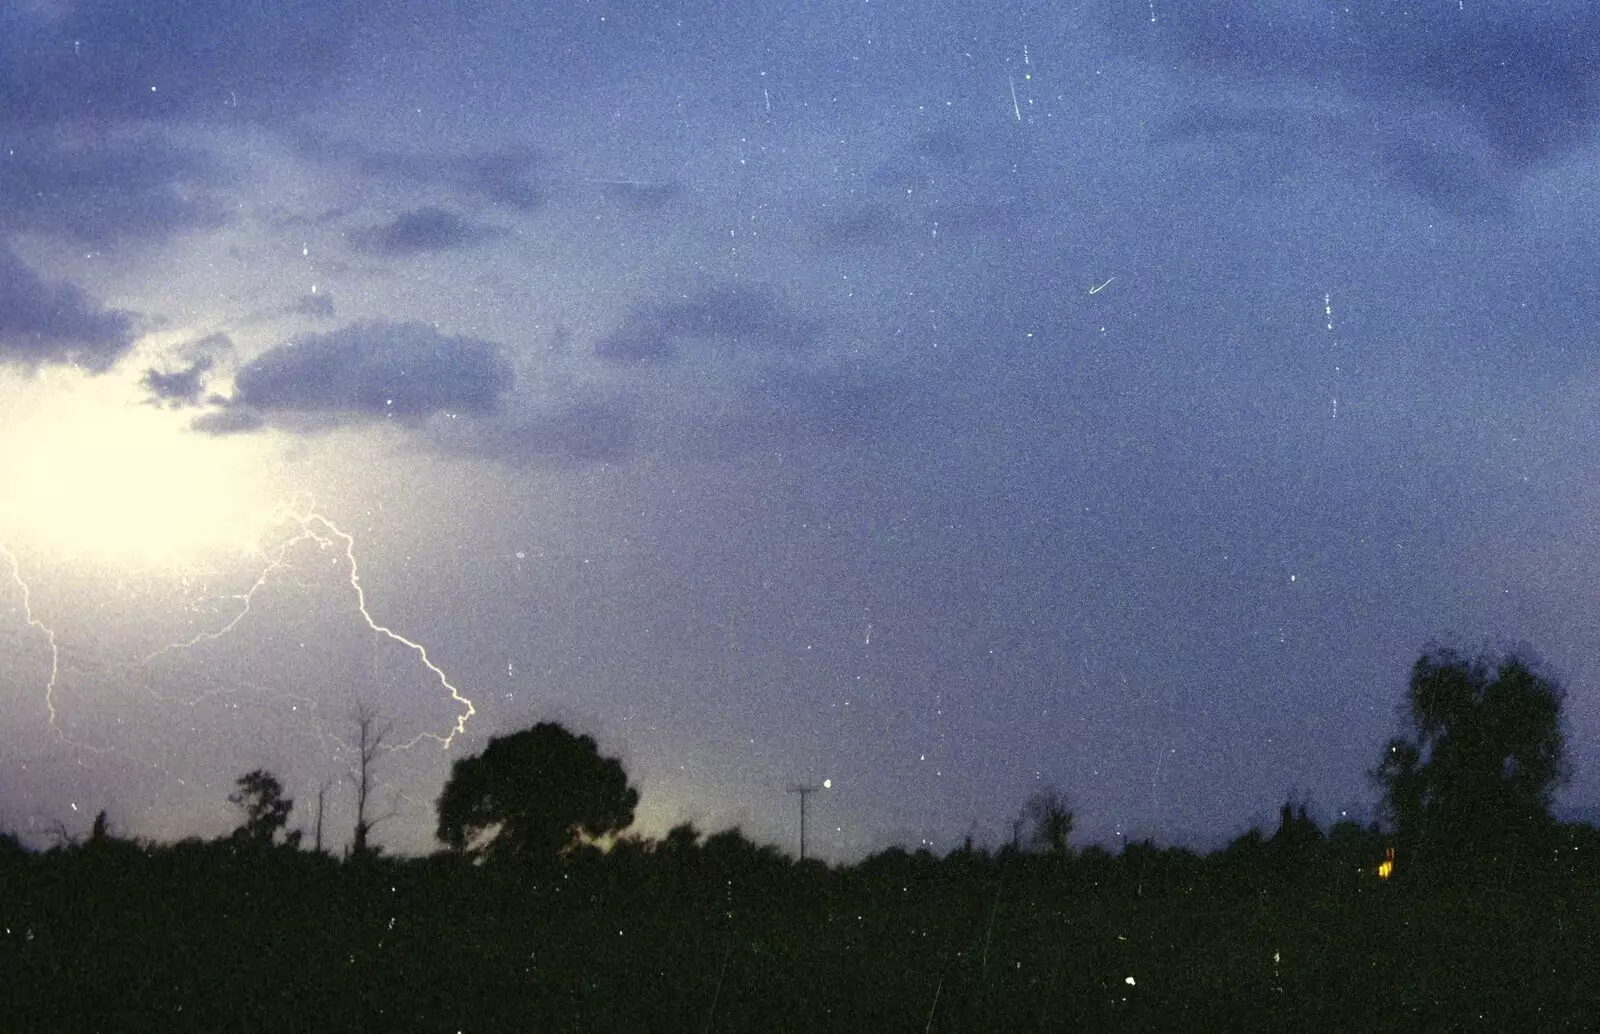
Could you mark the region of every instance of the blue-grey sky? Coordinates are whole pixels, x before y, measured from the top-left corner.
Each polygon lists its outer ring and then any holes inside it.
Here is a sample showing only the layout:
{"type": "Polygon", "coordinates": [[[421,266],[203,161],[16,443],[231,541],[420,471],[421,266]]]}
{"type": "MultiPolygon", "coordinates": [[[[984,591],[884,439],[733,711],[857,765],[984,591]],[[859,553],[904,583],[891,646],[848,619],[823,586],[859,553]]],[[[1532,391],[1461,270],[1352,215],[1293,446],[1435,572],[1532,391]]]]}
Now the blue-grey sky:
{"type": "Polygon", "coordinates": [[[686,819],[793,846],[795,781],[832,783],[814,802],[819,850],[846,859],[894,842],[1002,841],[1026,795],[1049,783],[1067,791],[1089,841],[1136,835],[1208,847],[1302,798],[1325,820],[1372,815],[1368,770],[1395,724],[1409,665],[1428,642],[1532,647],[1564,683],[1575,774],[1562,806],[1600,807],[1596,511],[1600,14],[1575,1],[1438,0],[1347,9],[1326,3],[905,3],[241,4],[31,0],[0,7],[0,816],[21,831],[81,828],[102,807],[122,831],[165,838],[228,829],[231,779],[258,766],[282,776],[303,820],[325,779],[333,824],[348,829],[351,711],[358,697],[394,723],[381,769],[382,840],[395,851],[430,849],[433,801],[452,760],[498,734],[550,717],[595,735],[639,783],[647,833],[686,819]]]}

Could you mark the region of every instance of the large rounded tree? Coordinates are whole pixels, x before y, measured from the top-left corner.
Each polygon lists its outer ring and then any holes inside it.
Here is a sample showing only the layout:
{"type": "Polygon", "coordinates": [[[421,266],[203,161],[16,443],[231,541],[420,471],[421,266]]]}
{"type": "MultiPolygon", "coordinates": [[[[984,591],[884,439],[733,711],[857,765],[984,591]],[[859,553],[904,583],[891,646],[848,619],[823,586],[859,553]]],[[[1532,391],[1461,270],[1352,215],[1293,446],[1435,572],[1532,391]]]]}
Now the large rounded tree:
{"type": "Polygon", "coordinates": [[[1403,843],[1427,868],[1437,871],[1508,862],[1534,852],[1552,829],[1551,808],[1554,792],[1567,775],[1560,711],[1564,695],[1560,686],[1532,661],[1520,656],[1467,658],[1451,650],[1436,650],[1419,658],[1411,674],[1407,703],[1411,734],[1391,740],[1373,776],[1384,791],[1384,806],[1403,843]]]}
{"type": "Polygon", "coordinates": [[[620,831],[631,824],[639,797],[618,760],[600,756],[595,740],[586,735],[575,735],[557,723],[543,723],[505,737],[492,737],[482,755],[456,760],[438,801],[438,839],[455,851],[476,853],[489,862],[549,863],[580,841],[620,831]]]}

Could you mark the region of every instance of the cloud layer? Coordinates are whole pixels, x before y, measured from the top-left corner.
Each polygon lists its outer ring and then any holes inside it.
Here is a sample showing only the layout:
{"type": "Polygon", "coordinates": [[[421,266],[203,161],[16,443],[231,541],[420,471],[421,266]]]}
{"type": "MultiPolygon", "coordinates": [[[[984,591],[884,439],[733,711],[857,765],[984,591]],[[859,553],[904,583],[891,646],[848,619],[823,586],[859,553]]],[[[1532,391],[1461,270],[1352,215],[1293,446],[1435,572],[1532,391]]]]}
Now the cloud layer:
{"type": "MultiPolygon", "coordinates": [[[[1563,157],[1592,140],[1600,115],[1600,14],[1590,5],[1554,0],[1535,4],[1494,1],[1457,6],[1444,3],[1397,9],[1389,5],[1360,5],[1319,11],[1302,5],[1229,2],[1167,5],[1153,22],[1130,5],[1109,18],[1113,34],[1134,53],[1226,73],[1247,90],[1268,99],[1285,81],[1312,90],[1339,90],[1367,106],[1363,117],[1349,122],[1340,132],[1369,138],[1367,145],[1408,185],[1445,206],[1466,211],[1503,191],[1502,177],[1563,157]],[[1278,82],[1270,90],[1248,84],[1278,82]]],[[[1278,132],[1267,106],[1247,102],[1237,111],[1183,116],[1170,133],[1236,135],[1247,121],[1249,133],[1278,132]]]]}
{"type": "Polygon", "coordinates": [[[201,430],[239,430],[277,421],[329,423],[388,418],[413,422],[438,413],[480,417],[494,413],[513,378],[512,368],[496,345],[476,338],[444,335],[424,324],[373,321],[353,324],[327,334],[308,334],[266,351],[243,366],[235,376],[235,391],[227,407],[249,416],[211,414],[196,423],[201,430]]]}
{"type": "Polygon", "coordinates": [[[675,358],[683,347],[693,344],[730,347],[743,350],[789,352],[803,349],[815,339],[821,324],[794,312],[768,289],[728,285],[677,299],[653,301],[636,305],[619,328],[597,341],[596,353],[603,358],[620,363],[675,358]]]}
{"type": "Polygon", "coordinates": [[[356,250],[370,254],[393,257],[419,253],[441,252],[464,248],[496,236],[494,229],[470,222],[445,209],[429,206],[400,213],[390,222],[350,232],[350,240],[356,250]]]}
{"type": "Polygon", "coordinates": [[[0,363],[8,363],[32,370],[43,364],[72,363],[92,372],[104,372],[132,347],[135,335],[130,314],[103,308],[74,284],[43,279],[8,250],[0,246],[0,363]]]}
{"type": "Polygon", "coordinates": [[[290,15],[280,5],[253,0],[224,6],[202,0],[159,0],[130,5],[109,0],[87,0],[75,3],[10,5],[0,16],[0,92],[8,101],[0,111],[0,124],[51,125],[66,122],[108,123],[203,117],[215,119],[273,119],[302,110],[337,66],[348,36],[352,3],[334,0],[295,4],[290,15]]]}

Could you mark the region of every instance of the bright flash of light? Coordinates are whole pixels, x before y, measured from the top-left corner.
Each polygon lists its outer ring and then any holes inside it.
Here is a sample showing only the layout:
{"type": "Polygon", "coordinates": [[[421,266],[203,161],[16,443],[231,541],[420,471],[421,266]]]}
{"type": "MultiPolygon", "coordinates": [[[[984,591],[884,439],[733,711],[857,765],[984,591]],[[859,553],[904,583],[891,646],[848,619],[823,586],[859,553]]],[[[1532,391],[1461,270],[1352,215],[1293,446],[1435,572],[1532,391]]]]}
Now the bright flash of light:
{"type": "Polygon", "coordinates": [[[58,560],[140,569],[182,567],[209,554],[252,552],[275,508],[264,442],[208,436],[189,429],[191,415],[141,404],[114,377],[86,378],[69,371],[41,371],[26,389],[6,393],[0,414],[0,524],[12,544],[58,560]]]}
{"type": "Polygon", "coordinates": [[[465,731],[467,722],[476,712],[475,705],[451,681],[445,671],[432,660],[424,646],[376,620],[370,611],[361,581],[354,536],[342,529],[309,502],[280,513],[280,524],[292,529],[269,554],[265,565],[249,589],[238,597],[240,606],[233,618],[216,630],[203,632],[182,643],[169,644],[146,658],[147,663],[169,652],[191,648],[203,642],[217,641],[229,634],[248,616],[255,596],[286,563],[287,554],[298,545],[309,541],[324,549],[335,549],[342,554],[348,570],[348,580],[358,611],[369,630],[411,650],[460,709],[452,729],[444,734],[424,732],[394,749],[408,749],[427,738],[448,749],[456,736],[465,731]]]}

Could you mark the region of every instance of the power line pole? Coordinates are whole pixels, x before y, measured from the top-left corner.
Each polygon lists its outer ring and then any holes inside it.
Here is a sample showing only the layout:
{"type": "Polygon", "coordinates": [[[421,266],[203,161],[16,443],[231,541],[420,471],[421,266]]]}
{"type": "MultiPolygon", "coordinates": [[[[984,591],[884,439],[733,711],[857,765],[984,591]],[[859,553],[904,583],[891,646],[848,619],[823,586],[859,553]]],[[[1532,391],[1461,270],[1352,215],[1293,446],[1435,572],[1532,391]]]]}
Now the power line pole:
{"type": "Polygon", "coordinates": [[[807,801],[809,795],[823,788],[817,785],[797,784],[787,788],[787,792],[798,794],[800,802],[800,850],[799,859],[803,862],[806,858],[806,823],[807,801]]]}

